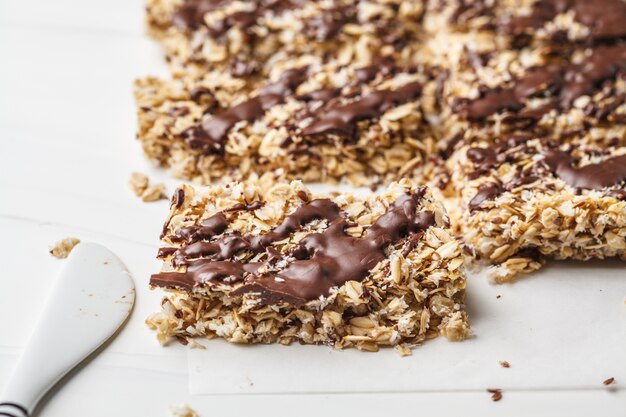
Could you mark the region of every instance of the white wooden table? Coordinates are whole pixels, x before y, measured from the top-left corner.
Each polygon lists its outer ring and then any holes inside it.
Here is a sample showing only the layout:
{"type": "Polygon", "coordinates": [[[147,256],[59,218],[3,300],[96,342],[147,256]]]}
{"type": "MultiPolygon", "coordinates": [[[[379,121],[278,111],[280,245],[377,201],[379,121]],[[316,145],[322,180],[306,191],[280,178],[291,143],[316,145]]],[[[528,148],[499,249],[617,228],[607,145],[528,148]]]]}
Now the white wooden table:
{"type": "Polygon", "coordinates": [[[160,266],[154,257],[158,243],[159,224],[167,210],[167,202],[143,204],[125,186],[131,171],[148,172],[153,179],[166,181],[171,192],[176,183],[144,160],[134,139],[135,119],[131,88],[134,77],[147,74],[166,75],[159,48],[143,35],[143,8],[140,0],[78,1],[0,0],[0,229],[3,234],[0,245],[3,268],[0,274],[0,389],[28,336],[52,280],[62,263],[47,254],[47,246],[68,235],[105,244],[122,258],[134,276],[138,292],[137,303],[129,323],[107,349],[64,381],[39,409],[40,416],[166,416],[170,405],[189,403],[203,416],[278,415],[291,414],[317,416],[330,410],[346,409],[353,415],[418,415],[426,412],[444,416],[462,412],[472,415],[547,416],[556,414],[626,416],[626,390],[505,392],[502,401],[493,404],[486,392],[319,395],[192,396],[188,393],[186,356],[183,346],[160,347],[143,323],[145,316],[156,309],[161,294],[147,291],[147,277],[160,266]]]}

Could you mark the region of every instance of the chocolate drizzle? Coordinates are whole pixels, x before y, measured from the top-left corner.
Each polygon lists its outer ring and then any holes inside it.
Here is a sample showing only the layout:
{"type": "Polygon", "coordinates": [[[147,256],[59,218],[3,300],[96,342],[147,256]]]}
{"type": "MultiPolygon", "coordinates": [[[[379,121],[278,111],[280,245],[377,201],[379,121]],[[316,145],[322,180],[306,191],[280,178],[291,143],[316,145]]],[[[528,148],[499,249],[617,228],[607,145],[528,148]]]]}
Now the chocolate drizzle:
{"type": "Polygon", "coordinates": [[[553,150],[548,152],[545,156],[544,162],[556,176],[560,178],[572,187],[577,188],[599,190],[616,185],[626,181],[626,155],[618,156],[607,159],[599,163],[586,165],[582,167],[575,167],[575,159],[567,153],[562,151],[553,150]]]}
{"type": "Polygon", "coordinates": [[[228,228],[228,222],[224,214],[220,212],[206,219],[196,226],[183,227],[177,230],[176,235],[171,239],[174,241],[184,241],[189,242],[206,239],[222,233],[228,228]]]}
{"type": "Polygon", "coordinates": [[[531,13],[526,16],[519,16],[512,19],[503,26],[504,32],[517,36],[525,34],[533,30],[540,28],[560,14],[570,11],[574,12],[574,18],[580,23],[589,28],[591,38],[595,40],[602,40],[626,37],[626,3],[620,0],[539,0],[534,3],[531,13]]]}
{"type": "MultiPolygon", "coordinates": [[[[349,280],[362,281],[377,264],[386,258],[384,250],[389,244],[396,244],[406,238],[405,245],[414,246],[424,230],[435,224],[434,214],[428,211],[416,212],[424,191],[400,196],[376,222],[360,237],[349,236],[344,229],[350,225],[338,206],[329,199],[313,200],[301,206],[285,218],[282,223],[268,233],[258,236],[225,235],[212,242],[196,241],[177,250],[173,257],[178,263],[187,265],[186,272],[169,272],[152,275],[151,285],[190,290],[205,284],[231,284],[241,282],[240,286],[233,291],[233,295],[256,294],[262,303],[273,304],[284,301],[298,305],[328,295],[331,288],[341,285],[349,280]],[[307,234],[287,255],[283,255],[270,245],[286,238],[313,220],[327,220],[328,226],[323,232],[307,234]],[[255,254],[266,253],[266,263],[243,263],[231,259],[243,251],[249,251],[255,254]],[[280,259],[287,261],[287,266],[275,272],[260,272],[259,268],[264,265],[272,266],[280,259]]],[[[195,239],[208,238],[205,234],[187,233],[195,239]]]]}
{"type": "Polygon", "coordinates": [[[206,27],[210,36],[214,38],[220,37],[233,27],[237,27],[243,30],[245,30],[256,24],[263,15],[268,12],[278,13],[296,6],[293,2],[295,0],[257,0],[251,1],[252,5],[250,11],[238,11],[224,17],[223,19],[215,21],[208,26],[204,18],[206,14],[214,11],[228,3],[228,0],[186,0],[172,16],[172,22],[174,26],[180,29],[189,31],[198,29],[201,27],[206,27]]]}
{"type": "Polygon", "coordinates": [[[338,88],[324,88],[326,89],[321,89],[300,95],[298,99],[305,101],[318,101],[327,102],[339,96],[342,90],[338,88]]]}
{"type": "Polygon", "coordinates": [[[555,98],[553,103],[547,105],[537,114],[528,113],[529,117],[536,118],[556,107],[566,110],[570,108],[578,97],[594,93],[600,87],[602,82],[613,77],[619,72],[626,70],[626,45],[596,47],[580,64],[556,63],[530,69],[524,77],[516,81],[512,87],[487,92],[482,97],[463,104],[459,107],[459,111],[462,116],[471,121],[480,121],[495,113],[505,110],[518,111],[524,108],[526,100],[532,97],[547,93],[555,98]]]}
{"type": "Polygon", "coordinates": [[[477,194],[471,199],[468,206],[471,212],[472,212],[480,208],[483,202],[490,200],[492,200],[502,192],[502,187],[498,184],[494,182],[488,182],[481,185],[478,190],[477,194]]]}
{"type": "Polygon", "coordinates": [[[403,86],[396,90],[379,90],[368,94],[358,100],[348,104],[339,104],[331,106],[326,111],[323,117],[313,122],[302,130],[303,136],[309,136],[331,134],[336,134],[340,136],[353,136],[356,127],[356,123],[362,120],[378,117],[385,112],[394,106],[416,98],[421,94],[422,88],[421,84],[417,82],[411,82],[403,86]]]}
{"type": "MultiPolygon", "coordinates": [[[[471,212],[478,210],[484,201],[492,200],[503,192],[512,190],[521,186],[527,186],[534,183],[547,174],[546,168],[555,176],[577,190],[586,189],[605,190],[607,195],[622,200],[626,194],[625,190],[609,188],[622,185],[626,180],[626,155],[616,156],[604,160],[598,163],[577,167],[578,160],[567,152],[558,149],[555,143],[544,138],[540,140],[544,148],[544,158],[539,162],[529,166],[504,185],[496,180],[483,183],[474,197],[470,200],[468,207],[471,212]]],[[[529,149],[525,142],[528,136],[522,135],[513,135],[497,142],[493,148],[469,148],[467,152],[468,159],[473,162],[475,170],[467,175],[470,180],[488,173],[496,173],[501,163],[515,157],[515,153],[532,154],[542,152],[529,149]]]]}
{"type": "Polygon", "coordinates": [[[214,10],[222,4],[224,0],[186,0],[172,16],[172,22],[175,27],[184,30],[195,30],[204,25],[204,15],[214,10]]]}
{"type": "Polygon", "coordinates": [[[356,14],[354,8],[348,7],[334,7],[322,11],[321,14],[314,16],[306,22],[304,32],[308,37],[320,41],[326,41],[338,35],[346,23],[355,21],[356,14]]]}
{"type": "Polygon", "coordinates": [[[238,123],[242,121],[251,122],[261,117],[270,108],[283,102],[288,95],[292,94],[296,87],[303,81],[305,72],[303,68],[286,70],[276,83],[268,85],[260,90],[260,94],[228,109],[203,122],[200,126],[195,126],[183,132],[183,137],[186,143],[193,149],[199,149],[208,153],[223,153],[223,145],[229,131],[238,123]]]}

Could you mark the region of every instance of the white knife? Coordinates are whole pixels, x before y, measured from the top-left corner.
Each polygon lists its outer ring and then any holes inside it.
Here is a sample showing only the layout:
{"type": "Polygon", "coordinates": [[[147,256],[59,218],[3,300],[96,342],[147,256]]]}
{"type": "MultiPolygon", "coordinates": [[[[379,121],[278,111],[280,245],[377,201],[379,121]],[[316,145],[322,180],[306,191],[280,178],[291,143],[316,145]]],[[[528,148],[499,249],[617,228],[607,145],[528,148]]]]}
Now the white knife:
{"type": "Polygon", "coordinates": [[[103,246],[93,243],[81,243],[73,249],[62,272],[54,284],[34,331],[15,368],[0,399],[0,416],[19,417],[28,417],[44,394],[51,388],[68,372],[114,335],[130,314],[135,300],[135,288],[131,276],[119,258],[103,246]]]}

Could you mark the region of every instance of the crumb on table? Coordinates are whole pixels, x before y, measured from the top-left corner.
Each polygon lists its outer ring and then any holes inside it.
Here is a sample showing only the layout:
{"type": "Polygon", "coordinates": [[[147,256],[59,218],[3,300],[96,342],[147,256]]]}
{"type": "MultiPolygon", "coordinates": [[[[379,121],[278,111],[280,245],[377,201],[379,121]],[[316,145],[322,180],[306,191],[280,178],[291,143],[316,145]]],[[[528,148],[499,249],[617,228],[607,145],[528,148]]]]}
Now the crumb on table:
{"type": "Polygon", "coordinates": [[[165,191],[165,185],[161,183],[151,185],[148,177],[144,174],[136,172],[133,172],[129,180],[128,184],[133,193],[138,197],[140,197],[143,202],[151,202],[160,200],[166,198],[165,191]]]}
{"type": "Polygon", "coordinates": [[[502,390],[500,389],[487,389],[487,393],[488,392],[492,394],[491,397],[492,401],[496,402],[502,399],[502,390]]]}
{"type": "Polygon", "coordinates": [[[199,416],[196,411],[192,409],[189,405],[185,404],[181,406],[171,406],[170,409],[170,416],[173,417],[199,417],[199,416]]]}
{"type": "Polygon", "coordinates": [[[63,239],[58,241],[52,246],[49,249],[50,254],[55,257],[61,259],[66,258],[77,244],[81,243],[79,239],[74,237],[67,237],[63,239]]]}

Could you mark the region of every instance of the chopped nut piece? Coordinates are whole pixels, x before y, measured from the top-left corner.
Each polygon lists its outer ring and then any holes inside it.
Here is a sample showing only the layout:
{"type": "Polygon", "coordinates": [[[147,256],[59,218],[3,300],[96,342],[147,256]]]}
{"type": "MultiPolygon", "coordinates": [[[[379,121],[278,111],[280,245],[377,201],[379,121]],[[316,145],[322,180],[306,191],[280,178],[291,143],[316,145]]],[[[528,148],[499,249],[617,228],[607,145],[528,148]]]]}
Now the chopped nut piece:
{"type": "Polygon", "coordinates": [[[61,259],[67,257],[75,246],[80,243],[80,239],[72,237],[68,237],[56,242],[53,246],[49,248],[49,252],[55,257],[61,259]]]}
{"type": "Polygon", "coordinates": [[[510,365],[508,361],[500,361],[499,364],[504,368],[510,368],[510,365]]]}
{"type": "Polygon", "coordinates": [[[615,380],[614,377],[610,377],[612,378],[609,378],[602,382],[606,386],[613,384],[615,380]]]}
{"type": "Polygon", "coordinates": [[[141,195],[142,202],[152,202],[167,198],[165,194],[165,185],[161,183],[148,187],[141,195]]]}
{"type": "Polygon", "coordinates": [[[149,180],[147,176],[143,174],[137,172],[133,172],[129,181],[129,186],[133,192],[138,197],[142,195],[147,188],[149,184],[149,180]]]}

